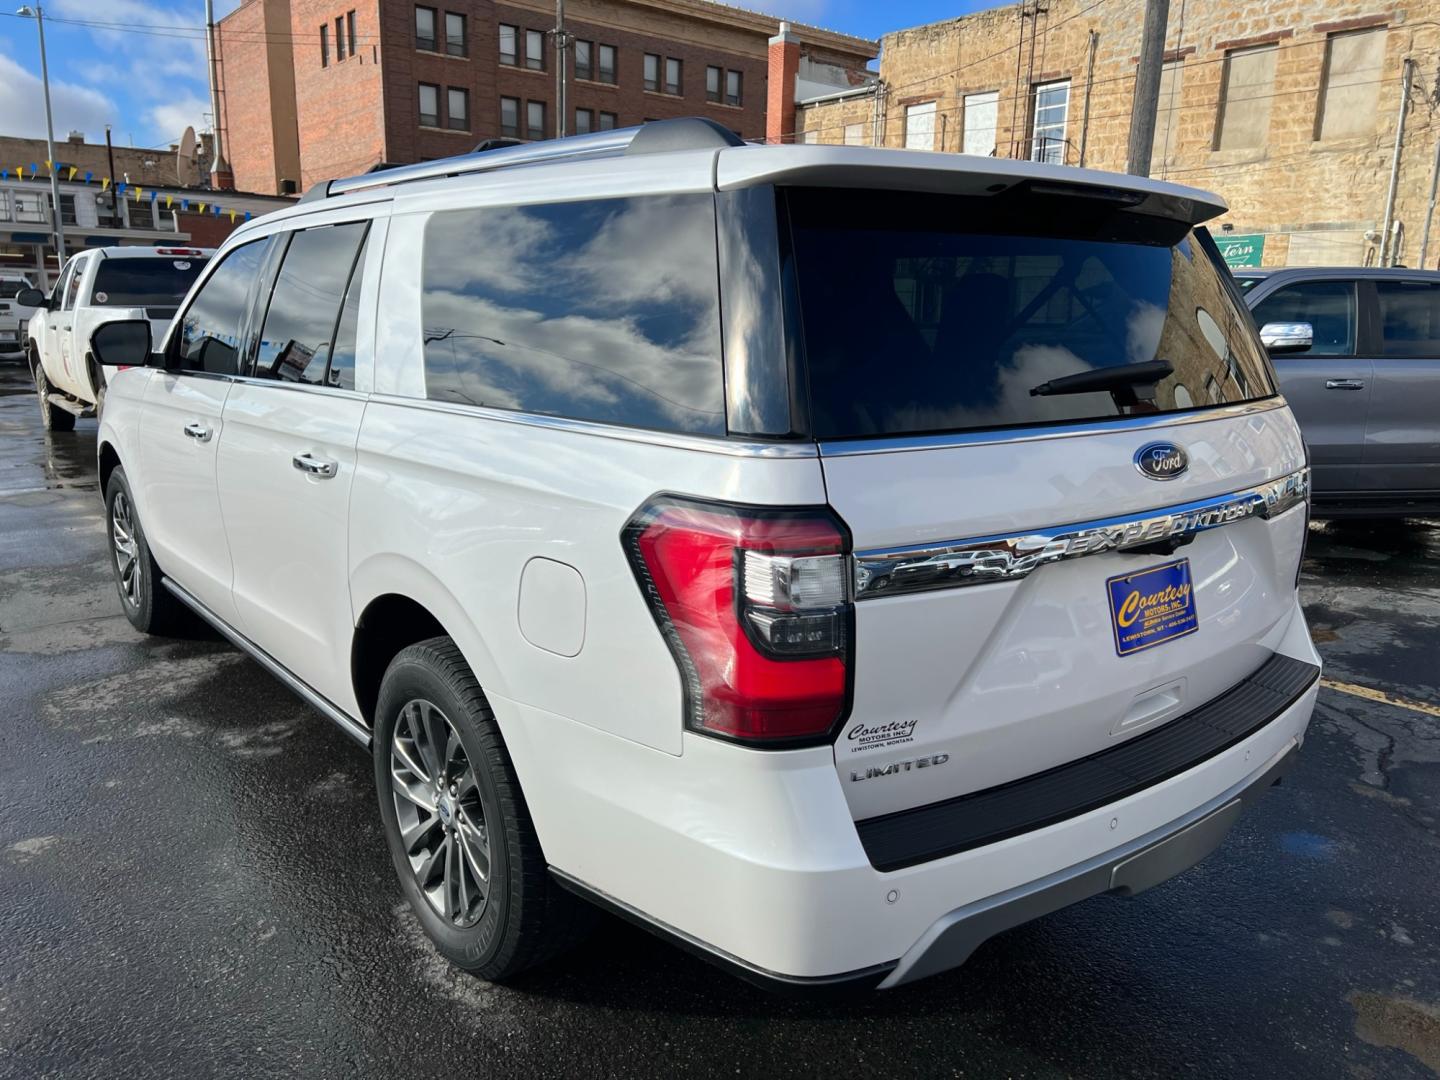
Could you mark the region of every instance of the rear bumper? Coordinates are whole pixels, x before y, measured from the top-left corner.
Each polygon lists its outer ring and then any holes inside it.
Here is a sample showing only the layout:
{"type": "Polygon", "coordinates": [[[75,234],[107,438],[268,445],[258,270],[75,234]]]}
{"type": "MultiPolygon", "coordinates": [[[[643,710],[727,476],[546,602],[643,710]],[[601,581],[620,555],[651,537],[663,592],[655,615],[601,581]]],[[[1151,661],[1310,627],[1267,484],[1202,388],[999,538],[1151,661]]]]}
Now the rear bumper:
{"type": "MultiPolygon", "coordinates": [[[[659,753],[579,723],[492,695],[493,704],[549,862],[566,886],[757,983],[782,989],[896,985],[963,963],[977,945],[997,932],[1100,892],[1138,892],[1194,864],[1217,846],[1245,802],[1263,792],[1291,763],[1310,720],[1319,681],[1311,681],[1278,712],[1267,704],[1266,721],[1201,761],[1143,787],[1002,839],[886,871],[873,864],[846,803],[830,747],[769,753],[690,735],[680,756],[659,753]]],[[[1311,666],[1319,663],[1298,606],[1265,643],[1275,652],[1311,666]]]]}

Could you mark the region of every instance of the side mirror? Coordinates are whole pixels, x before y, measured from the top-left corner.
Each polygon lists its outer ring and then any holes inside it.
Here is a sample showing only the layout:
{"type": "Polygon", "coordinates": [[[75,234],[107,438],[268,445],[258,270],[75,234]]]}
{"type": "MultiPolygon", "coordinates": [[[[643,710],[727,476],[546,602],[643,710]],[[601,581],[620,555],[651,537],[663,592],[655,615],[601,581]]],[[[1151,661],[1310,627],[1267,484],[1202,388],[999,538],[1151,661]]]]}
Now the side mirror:
{"type": "Polygon", "coordinates": [[[1308,322],[1271,322],[1264,325],[1260,330],[1261,341],[1269,353],[1274,355],[1308,351],[1313,345],[1313,326],[1308,322]]]}
{"type": "Polygon", "coordinates": [[[47,297],[41,290],[31,287],[20,289],[14,299],[15,304],[19,306],[34,309],[47,307],[47,297]]]}
{"type": "Polygon", "coordinates": [[[146,365],[151,355],[151,327],[147,320],[123,320],[101,324],[91,335],[90,350],[97,362],[106,367],[136,367],[146,365]]]}

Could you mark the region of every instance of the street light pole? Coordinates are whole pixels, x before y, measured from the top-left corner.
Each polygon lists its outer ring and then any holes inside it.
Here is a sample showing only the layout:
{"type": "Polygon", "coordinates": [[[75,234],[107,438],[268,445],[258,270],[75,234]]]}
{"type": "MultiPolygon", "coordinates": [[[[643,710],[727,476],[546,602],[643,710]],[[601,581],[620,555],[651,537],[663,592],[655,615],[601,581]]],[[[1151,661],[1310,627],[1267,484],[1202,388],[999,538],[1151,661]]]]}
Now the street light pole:
{"type": "Polygon", "coordinates": [[[52,199],[52,218],[57,256],[57,266],[63,266],[66,258],[58,181],[58,171],[55,160],[53,124],[43,23],[43,10],[38,4],[33,8],[24,5],[16,11],[19,16],[36,19],[38,31],[47,132],[47,152],[49,159],[50,182],[52,199]]]}

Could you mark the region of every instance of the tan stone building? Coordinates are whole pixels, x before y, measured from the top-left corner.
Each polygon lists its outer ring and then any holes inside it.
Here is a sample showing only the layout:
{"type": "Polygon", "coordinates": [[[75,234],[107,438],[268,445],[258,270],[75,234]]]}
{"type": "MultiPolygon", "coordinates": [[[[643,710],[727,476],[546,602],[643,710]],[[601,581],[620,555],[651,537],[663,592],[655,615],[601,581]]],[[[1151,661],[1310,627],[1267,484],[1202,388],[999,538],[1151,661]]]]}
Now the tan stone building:
{"type": "MultiPolygon", "coordinates": [[[[1236,265],[1372,264],[1388,260],[1416,267],[1432,189],[1440,88],[1440,0],[1402,0],[1402,6],[1379,8],[1365,0],[1273,0],[1259,5],[1217,0],[1183,5],[1172,0],[1151,175],[1217,191],[1232,209],[1211,227],[1236,265]],[[1403,96],[1404,113],[1393,204],[1389,196],[1403,96]],[[1388,219],[1394,252],[1380,250],[1388,219]]],[[[884,36],[878,85],[798,101],[792,131],[771,130],[771,138],[925,149],[1038,159],[1115,171],[1124,169],[1143,14],[1141,0],[1027,0],[1016,4],[884,36]]],[[[1439,230],[1424,259],[1432,269],[1440,256],[1439,230]]]]}

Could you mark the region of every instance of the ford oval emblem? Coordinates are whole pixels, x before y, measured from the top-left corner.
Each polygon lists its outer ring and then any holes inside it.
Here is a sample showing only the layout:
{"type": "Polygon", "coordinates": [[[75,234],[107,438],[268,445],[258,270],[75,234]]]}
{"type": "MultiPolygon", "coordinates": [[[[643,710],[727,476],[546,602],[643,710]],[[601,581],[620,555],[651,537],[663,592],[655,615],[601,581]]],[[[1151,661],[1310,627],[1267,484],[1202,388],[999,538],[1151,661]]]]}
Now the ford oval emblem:
{"type": "Polygon", "coordinates": [[[1137,469],[1144,475],[1153,479],[1166,480],[1177,478],[1188,470],[1188,457],[1183,449],[1170,442],[1158,442],[1145,445],[1136,452],[1134,459],[1137,469]]]}

